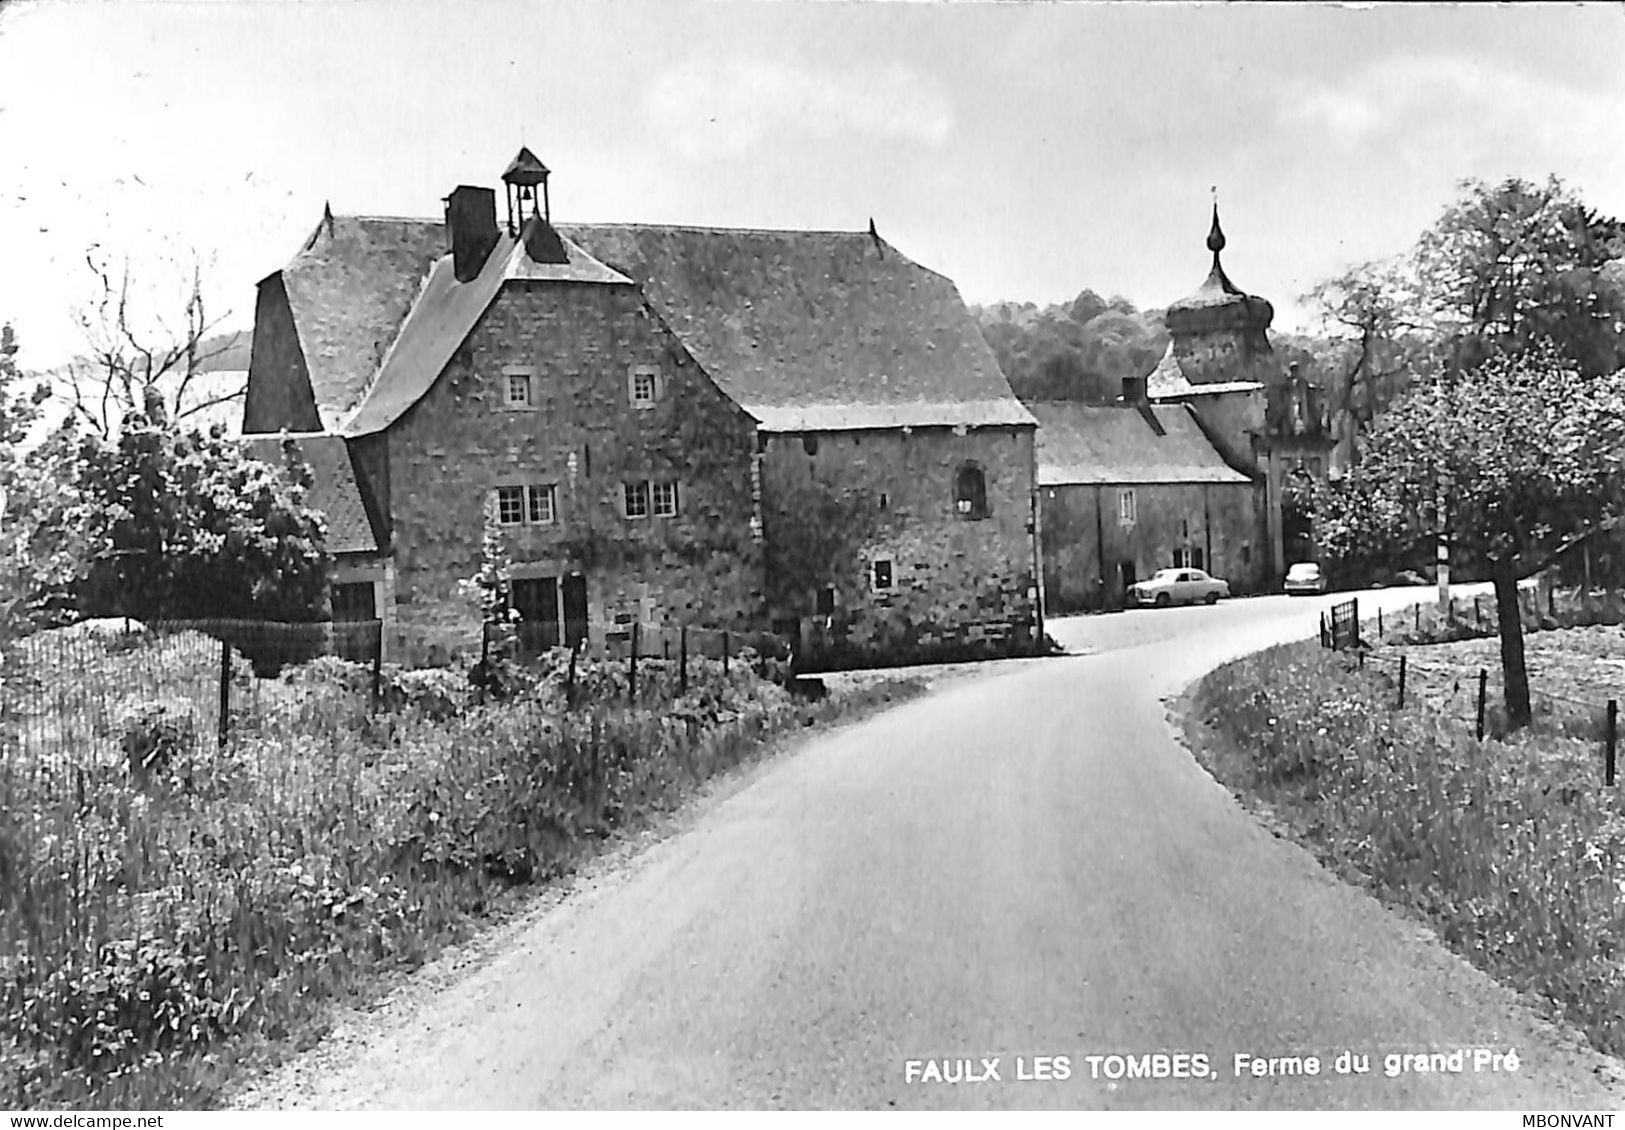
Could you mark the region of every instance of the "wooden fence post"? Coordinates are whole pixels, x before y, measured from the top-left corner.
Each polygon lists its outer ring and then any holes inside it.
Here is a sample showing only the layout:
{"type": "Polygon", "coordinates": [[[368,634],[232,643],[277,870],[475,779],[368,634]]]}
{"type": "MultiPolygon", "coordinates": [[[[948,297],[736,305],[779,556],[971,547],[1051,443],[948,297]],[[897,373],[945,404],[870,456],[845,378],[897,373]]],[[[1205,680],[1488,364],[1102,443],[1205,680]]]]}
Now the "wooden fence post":
{"type": "Polygon", "coordinates": [[[686,625],[680,627],[679,652],[679,694],[686,694],[688,687],[687,663],[688,659],[688,629],[686,625]]]}
{"type": "Polygon", "coordinates": [[[231,666],[231,649],[229,640],[221,639],[221,659],[219,679],[219,696],[217,742],[219,747],[223,749],[227,741],[229,725],[230,688],[231,666]]]}
{"type": "Polygon", "coordinates": [[[373,651],[371,677],[371,693],[373,709],[377,709],[380,704],[381,694],[381,672],[383,633],[383,620],[376,620],[376,637],[375,646],[373,651]]]}
{"type": "Polygon", "coordinates": [[[1403,710],[1405,698],[1407,667],[1407,658],[1406,654],[1401,654],[1400,659],[1398,686],[1398,708],[1403,710]]]}
{"type": "Polygon", "coordinates": [[[1383,609],[1379,606],[1377,610],[1378,630],[1378,642],[1380,643],[1384,637],[1383,614],[1383,609]]]}
{"type": "Polygon", "coordinates": [[[724,675],[727,676],[729,671],[730,653],[730,636],[728,630],[722,631],[722,662],[724,675]]]}
{"type": "Polygon", "coordinates": [[[1413,605],[1415,616],[1415,629],[1419,634],[1421,630],[1421,603],[1419,602],[1413,605]]]}
{"type": "Polygon", "coordinates": [[[1615,785],[1617,736],[1617,700],[1610,699],[1607,705],[1605,763],[1605,785],[1611,787],[1615,785]]]}
{"type": "Polygon", "coordinates": [[[1476,735],[1477,740],[1482,741],[1484,736],[1485,727],[1487,681],[1487,669],[1481,668],[1478,681],[1476,735]]]}
{"type": "Polygon", "coordinates": [[[637,697],[637,663],[640,635],[640,624],[637,620],[633,622],[631,633],[629,660],[629,701],[635,704],[637,697]]]}
{"type": "Polygon", "coordinates": [[[575,691],[577,660],[578,655],[581,649],[581,642],[578,638],[571,646],[566,685],[566,702],[567,708],[573,708],[575,700],[575,691]]]}
{"type": "MultiPolygon", "coordinates": [[[[1358,597],[1351,599],[1352,609],[1352,641],[1354,646],[1358,647],[1361,643],[1360,634],[1360,623],[1358,597]]],[[[1362,667],[1363,665],[1363,655],[1362,657],[1362,667]]]]}

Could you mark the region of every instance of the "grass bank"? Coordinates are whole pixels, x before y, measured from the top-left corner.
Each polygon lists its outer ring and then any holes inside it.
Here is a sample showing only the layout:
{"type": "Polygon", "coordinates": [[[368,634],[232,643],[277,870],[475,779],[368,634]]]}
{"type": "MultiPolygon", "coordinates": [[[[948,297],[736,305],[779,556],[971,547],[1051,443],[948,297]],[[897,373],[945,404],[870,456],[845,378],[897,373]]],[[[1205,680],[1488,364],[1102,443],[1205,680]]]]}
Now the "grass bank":
{"type": "Polygon", "coordinates": [[[302,709],[238,731],[222,750],[178,701],[124,718],[125,736],[87,744],[75,763],[30,764],[12,748],[0,769],[0,1106],[164,1109],[209,1105],[241,1051],[308,1036],[325,1003],[422,962],[513,892],[564,876],[607,841],[676,807],[701,784],[789,732],[857,715],[919,692],[918,683],[896,680],[808,701],[739,659],[730,665],[690,658],[686,694],[660,660],[640,665],[639,702],[630,705],[615,693],[623,665],[582,663],[576,673],[577,707],[566,709],[563,663],[513,676],[504,701],[481,704],[457,676],[400,677],[386,698],[395,708],[358,717],[351,703],[367,671],[328,659],[286,673],[282,692],[302,709]],[[294,717],[345,721],[301,728],[294,717]]]}
{"type": "Polygon", "coordinates": [[[1442,713],[1423,695],[1396,711],[1393,685],[1385,671],[1307,642],[1276,647],[1219,668],[1193,688],[1186,723],[1193,749],[1210,772],[1245,801],[1262,804],[1333,871],[1367,883],[1380,898],[1425,916],[1447,945],[1505,983],[1546,997],[1606,1054],[1625,1055],[1625,809],[1618,792],[1600,786],[1596,742],[1536,730],[1478,742],[1457,717],[1442,713]]]}

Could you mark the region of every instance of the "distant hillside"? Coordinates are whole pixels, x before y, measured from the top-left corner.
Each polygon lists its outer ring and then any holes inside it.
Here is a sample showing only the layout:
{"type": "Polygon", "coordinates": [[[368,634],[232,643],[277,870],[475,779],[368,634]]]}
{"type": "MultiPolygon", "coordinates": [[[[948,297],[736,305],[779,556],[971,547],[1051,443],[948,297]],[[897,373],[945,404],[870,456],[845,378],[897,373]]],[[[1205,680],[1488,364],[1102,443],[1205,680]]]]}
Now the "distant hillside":
{"type": "Polygon", "coordinates": [[[203,339],[199,344],[199,352],[205,359],[198,369],[203,372],[224,371],[247,371],[249,365],[252,330],[244,329],[225,332],[203,339]]]}
{"type": "Polygon", "coordinates": [[[1067,399],[1106,404],[1120,395],[1124,377],[1149,375],[1160,359],[1169,341],[1160,310],[1140,311],[1130,301],[1117,295],[1108,300],[1085,288],[1072,302],[1039,308],[1033,303],[1000,303],[972,308],[984,335],[1016,394],[1024,399],[1067,399]]]}

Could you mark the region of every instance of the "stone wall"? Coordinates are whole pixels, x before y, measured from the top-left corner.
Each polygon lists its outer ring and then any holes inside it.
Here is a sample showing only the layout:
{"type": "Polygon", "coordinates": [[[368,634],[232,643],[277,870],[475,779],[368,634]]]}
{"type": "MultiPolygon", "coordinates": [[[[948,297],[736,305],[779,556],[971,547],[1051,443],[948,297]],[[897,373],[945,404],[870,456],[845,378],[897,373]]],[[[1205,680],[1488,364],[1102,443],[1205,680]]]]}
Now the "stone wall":
{"type": "Polygon", "coordinates": [[[761,456],[771,612],[776,624],[798,623],[807,636],[802,647],[815,664],[902,662],[967,655],[1011,653],[1032,647],[1038,614],[1031,525],[1034,449],[1032,428],[953,429],[944,427],[765,436],[761,456]],[[961,514],[956,502],[956,475],[968,464],[981,470],[987,506],[982,518],[961,514]]]}
{"type": "Polygon", "coordinates": [[[765,609],[760,544],[752,529],[751,467],[755,443],[754,422],[717,389],[630,287],[533,282],[506,285],[431,389],[388,433],[387,494],[391,501],[398,623],[407,650],[467,656],[478,650],[479,618],[472,604],[458,596],[457,581],[472,577],[478,566],[486,500],[499,485],[553,485],[555,521],[504,528],[510,557],[527,576],[581,573],[586,577],[591,638],[598,639],[619,621],[745,629],[761,626],[765,609]],[[629,480],[675,482],[678,490],[677,516],[628,518],[623,509],[623,483],[629,480]],[[629,385],[633,367],[647,367],[658,380],[654,407],[634,408],[629,385]],[[506,376],[527,366],[531,372],[532,406],[520,409],[506,405],[506,376]]]}
{"type": "Polygon", "coordinates": [[[1124,606],[1123,562],[1132,563],[1135,580],[1143,580],[1156,570],[1174,566],[1176,550],[1201,551],[1203,569],[1228,581],[1235,596],[1263,590],[1266,584],[1268,553],[1261,521],[1261,486],[1242,483],[1193,484],[1077,485],[1046,487],[1041,492],[1045,595],[1051,615],[1124,606]],[[1135,522],[1121,522],[1120,492],[1134,491],[1135,522]]]}

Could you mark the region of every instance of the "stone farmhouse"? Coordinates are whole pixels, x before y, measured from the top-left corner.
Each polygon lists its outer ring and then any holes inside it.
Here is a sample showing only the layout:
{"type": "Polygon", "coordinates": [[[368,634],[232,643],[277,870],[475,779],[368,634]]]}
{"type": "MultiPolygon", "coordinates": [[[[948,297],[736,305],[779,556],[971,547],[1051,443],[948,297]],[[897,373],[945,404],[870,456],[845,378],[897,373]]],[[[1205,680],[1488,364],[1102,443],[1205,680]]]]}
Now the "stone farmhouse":
{"type": "Polygon", "coordinates": [[[1058,614],[1121,607],[1128,587],[1163,567],[1196,567],[1227,578],[1236,594],[1257,591],[1266,581],[1257,533],[1257,485],[1252,478],[1228,465],[1201,429],[1192,410],[1182,404],[1153,408],[1144,398],[1143,383],[1133,383],[1120,406],[1057,401],[1028,403],[1039,422],[1038,449],[1042,513],[1044,583],[1047,611],[1058,614]]]}
{"type": "Polygon", "coordinates": [[[913,263],[874,232],[767,231],[624,224],[554,224],[546,169],[527,148],[503,174],[507,213],[499,220],[495,190],[462,185],[446,197],[444,220],[325,215],[292,261],[260,282],[243,426],[246,437],[290,434],[310,458],[338,552],[334,614],[383,619],[387,657],[406,662],[478,649],[480,615],[458,586],[476,573],[487,507],[492,508],[513,562],[511,601],[536,645],[598,643],[624,634],[631,623],[781,633],[811,662],[873,662],[1026,650],[1041,637],[1034,420],[1011,391],[951,280],[913,263]]]}
{"type": "Polygon", "coordinates": [[[1219,259],[1226,242],[1215,206],[1206,245],[1212,256],[1210,273],[1193,294],[1169,305],[1164,316],[1171,340],[1165,355],[1148,378],[1127,380],[1118,406],[1039,401],[1028,405],[1038,419],[1045,592],[1051,612],[1122,607],[1128,585],[1159,568],[1192,566],[1223,576],[1236,594],[1276,590],[1289,563],[1314,559],[1312,520],[1297,489],[1328,472],[1334,440],[1317,388],[1295,370],[1283,373],[1268,337],[1274,309],[1266,299],[1247,293],[1230,280],[1219,259]]]}

